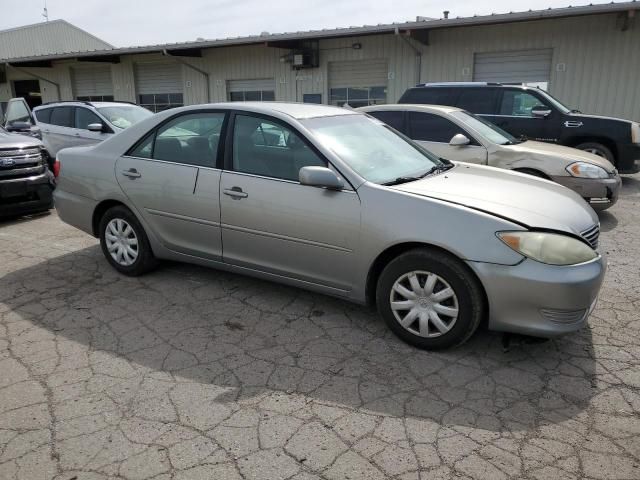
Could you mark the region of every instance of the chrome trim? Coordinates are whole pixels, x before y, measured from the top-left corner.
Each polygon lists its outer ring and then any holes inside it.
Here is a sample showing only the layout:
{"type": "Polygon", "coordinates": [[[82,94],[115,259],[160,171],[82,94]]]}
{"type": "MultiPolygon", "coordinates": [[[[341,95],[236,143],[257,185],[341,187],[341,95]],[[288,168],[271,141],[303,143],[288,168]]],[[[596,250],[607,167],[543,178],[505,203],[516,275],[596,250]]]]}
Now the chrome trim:
{"type": "Polygon", "coordinates": [[[218,171],[222,171],[221,169],[214,167],[203,166],[183,163],[163,160],[149,158],[139,157],[127,155],[123,155],[119,158],[125,158],[160,163],[174,165],[189,167],[196,168],[201,168],[209,170],[218,171]]]}
{"type": "Polygon", "coordinates": [[[582,231],[580,235],[591,245],[593,249],[597,249],[599,243],[600,227],[601,225],[597,224],[586,230],[582,231]]]}

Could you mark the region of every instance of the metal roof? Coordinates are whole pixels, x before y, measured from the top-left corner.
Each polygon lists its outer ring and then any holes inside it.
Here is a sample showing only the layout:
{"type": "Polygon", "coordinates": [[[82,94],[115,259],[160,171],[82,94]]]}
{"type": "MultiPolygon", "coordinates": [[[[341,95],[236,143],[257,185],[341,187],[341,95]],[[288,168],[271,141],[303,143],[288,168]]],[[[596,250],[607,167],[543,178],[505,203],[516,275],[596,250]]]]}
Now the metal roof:
{"type": "Polygon", "coordinates": [[[640,10],[640,1],[633,0],[628,2],[597,4],[527,11],[442,19],[424,19],[409,22],[360,26],[306,31],[279,33],[175,43],[128,47],[66,53],[28,56],[12,59],[12,63],[28,62],[49,60],[149,53],[156,53],[197,49],[267,43],[277,47],[279,43],[298,41],[323,39],[402,32],[402,33],[425,30],[530,21],[640,10]]]}
{"type": "Polygon", "coordinates": [[[68,54],[79,50],[86,51],[94,50],[101,51],[114,48],[110,44],[79,28],[63,20],[52,20],[52,21],[18,27],[0,31],[0,59],[5,61],[15,58],[20,58],[36,56],[45,57],[68,54]]]}

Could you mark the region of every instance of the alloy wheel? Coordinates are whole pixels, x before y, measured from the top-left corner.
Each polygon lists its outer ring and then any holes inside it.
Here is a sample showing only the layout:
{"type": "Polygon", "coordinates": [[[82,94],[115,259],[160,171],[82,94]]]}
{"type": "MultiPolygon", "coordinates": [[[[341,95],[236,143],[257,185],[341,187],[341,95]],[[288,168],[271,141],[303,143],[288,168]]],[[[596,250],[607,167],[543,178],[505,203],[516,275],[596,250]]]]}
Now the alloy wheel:
{"type": "Polygon", "coordinates": [[[392,312],[399,324],[414,335],[427,338],[438,337],[445,334],[451,330],[455,324],[458,317],[459,306],[456,293],[448,282],[438,275],[428,271],[411,271],[398,278],[391,289],[390,302],[392,312]]]}

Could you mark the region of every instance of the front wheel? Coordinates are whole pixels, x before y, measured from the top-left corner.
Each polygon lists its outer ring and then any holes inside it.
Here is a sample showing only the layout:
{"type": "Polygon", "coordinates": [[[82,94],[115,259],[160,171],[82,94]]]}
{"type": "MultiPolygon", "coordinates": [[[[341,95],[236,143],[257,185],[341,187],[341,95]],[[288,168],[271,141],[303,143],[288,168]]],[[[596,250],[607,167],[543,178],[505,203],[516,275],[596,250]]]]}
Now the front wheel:
{"type": "Polygon", "coordinates": [[[115,206],[106,211],[100,221],[100,242],[104,255],[111,265],[119,272],[129,276],[137,276],[152,270],[157,264],[144,229],[133,213],[127,208],[123,206],[115,206]]]}
{"type": "Polygon", "coordinates": [[[485,302],[483,293],[478,281],[463,263],[446,253],[425,249],[417,249],[405,253],[397,257],[386,266],[381,274],[377,284],[376,299],[378,310],[391,330],[406,342],[423,349],[442,349],[462,344],[474,333],[481,321],[485,310],[485,302]]]}

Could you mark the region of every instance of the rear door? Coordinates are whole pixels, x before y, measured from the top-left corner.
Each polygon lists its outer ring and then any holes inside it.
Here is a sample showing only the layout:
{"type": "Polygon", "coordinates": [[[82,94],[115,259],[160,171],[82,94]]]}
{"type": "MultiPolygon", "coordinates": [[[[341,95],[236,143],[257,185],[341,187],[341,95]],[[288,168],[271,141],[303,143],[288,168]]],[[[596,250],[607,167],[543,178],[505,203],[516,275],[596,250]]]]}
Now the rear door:
{"type": "Polygon", "coordinates": [[[447,160],[483,164],[487,164],[487,150],[467,131],[446,117],[431,113],[410,111],[407,114],[407,132],[409,137],[437,156],[447,160]],[[470,141],[469,145],[455,146],[450,145],[451,140],[456,134],[461,134],[467,137],[470,141]]]}
{"type": "Polygon", "coordinates": [[[166,247],[176,252],[208,259],[220,260],[222,255],[221,243],[219,195],[220,171],[218,167],[218,153],[222,151],[220,139],[226,124],[226,112],[213,110],[178,115],[150,133],[129,152],[117,160],[115,173],[119,184],[136,209],[151,227],[155,234],[166,247]]]}
{"type": "Polygon", "coordinates": [[[43,133],[47,138],[47,145],[50,155],[55,156],[59,150],[76,145],[78,141],[75,134],[74,121],[74,106],[56,106],[51,113],[49,126],[43,133]]]}

